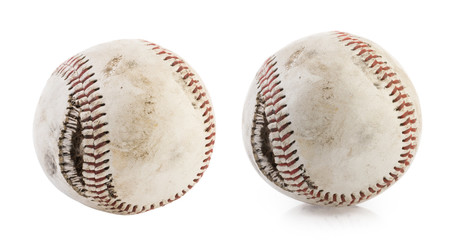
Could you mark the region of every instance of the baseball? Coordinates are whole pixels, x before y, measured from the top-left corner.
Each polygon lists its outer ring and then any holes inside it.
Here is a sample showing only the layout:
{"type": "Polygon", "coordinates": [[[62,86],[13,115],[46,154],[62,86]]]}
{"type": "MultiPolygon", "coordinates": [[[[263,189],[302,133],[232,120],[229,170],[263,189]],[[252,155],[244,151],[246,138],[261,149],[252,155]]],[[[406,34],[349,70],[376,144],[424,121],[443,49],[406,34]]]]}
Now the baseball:
{"type": "Polygon", "coordinates": [[[213,111],[209,96],[200,78],[190,66],[175,54],[155,44],[140,40],[119,40],[98,45],[82,52],[69,59],[57,68],[48,81],[43,91],[36,110],[34,125],[34,140],[37,156],[45,173],[55,186],[70,197],[92,208],[118,214],[134,214],[144,212],[164,205],[179,199],[197,183],[207,168],[209,163],[215,138],[215,127],[213,111]]]}
{"type": "Polygon", "coordinates": [[[249,157],[262,177],[277,190],[291,197],[311,204],[331,206],[345,206],[354,205],[376,196],[395,183],[403,175],[410,165],[416,153],[421,132],[421,114],[418,97],[410,80],[398,63],[382,48],[369,40],[343,32],[329,32],[315,35],[296,41],[282,49],[268,59],[258,72],[248,94],[243,114],[243,136],[249,157]]]}

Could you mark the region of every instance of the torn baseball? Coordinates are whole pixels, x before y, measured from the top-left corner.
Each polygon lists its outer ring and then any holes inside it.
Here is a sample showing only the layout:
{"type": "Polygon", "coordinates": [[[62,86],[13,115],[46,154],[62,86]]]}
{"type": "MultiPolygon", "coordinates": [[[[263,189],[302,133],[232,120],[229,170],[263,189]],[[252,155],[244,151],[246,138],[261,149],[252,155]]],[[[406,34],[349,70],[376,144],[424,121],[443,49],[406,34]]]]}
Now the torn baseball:
{"type": "Polygon", "coordinates": [[[135,214],[165,205],[181,197],[197,183],[208,166],[214,142],[215,132],[212,106],[207,92],[201,80],[194,70],[175,54],[154,44],[140,40],[119,40],[95,46],[76,55],[65,62],[55,70],[43,91],[36,111],[34,125],[34,140],[37,156],[46,174],[56,187],[72,198],[92,208],[119,214],[135,214]]]}
{"type": "Polygon", "coordinates": [[[243,136],[249,157],[262,177],[276,189],[285,194],[301,201],[319,205],[344,206],[353,205],[374,197],[397,181],[408,168],[416,153],[421,131],[421,114],[418,97],[410,80],[398,63],[384,50],[376,44],[366,39],[341,32],[330,32],[314,35],[297,41],[282,49],[267,60],[257,74],[248,94],[243,115],[243,136]]]}

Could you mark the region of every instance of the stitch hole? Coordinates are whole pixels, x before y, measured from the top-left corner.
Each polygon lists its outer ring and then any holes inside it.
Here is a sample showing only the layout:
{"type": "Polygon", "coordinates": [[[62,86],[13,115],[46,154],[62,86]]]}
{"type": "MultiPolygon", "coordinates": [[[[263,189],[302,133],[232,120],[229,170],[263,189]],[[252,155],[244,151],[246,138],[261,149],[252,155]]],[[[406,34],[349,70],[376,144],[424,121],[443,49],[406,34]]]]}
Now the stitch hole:
{"type": "Polygon", "coordinates": [[[82,143],[83,137],[82,132],[82,128],[80,120],[80,116],[78,115],[76,119],[76,127],[71,137],[71,141],[70,156],[74,166],[76,172],[76,176],[83,178],[82,177],[82,171],[83,155],[84,151],[82,147],[82,143]]]}
{"type": "Polygon", "coordinates": [[[81,110],[81,106],[79,102],[73,99],[70,95],[68,102],[69,104],[67,116],[63,124],[64,128],[61,133],[61,137],[59,139],[59,159],[62,175],[74,190],[81,194],[84,192],[84,184],[82,172],[83,172],[83,163],[84,147],[82,143],[84,136],[82,132],[83,128],[81,122],[80,114],[81,110]]]}
{"type": "Polygon", "coordinates": [[[276,163],[274,157],[272,141],[270,141],[270,136],[271,132],[268,126],[269,123],[265,111],[265,103],[261,99],[259,92],[256,99],[257,103],[255,107],[255,112],[253,121],[252,136],[251,134],[252,142],[251,140],[253,152],[256,161],[255,161],[259,169],[268,179],[274,183],[279,186],[284,186],[284,180],[279,174],[276,163]]]}

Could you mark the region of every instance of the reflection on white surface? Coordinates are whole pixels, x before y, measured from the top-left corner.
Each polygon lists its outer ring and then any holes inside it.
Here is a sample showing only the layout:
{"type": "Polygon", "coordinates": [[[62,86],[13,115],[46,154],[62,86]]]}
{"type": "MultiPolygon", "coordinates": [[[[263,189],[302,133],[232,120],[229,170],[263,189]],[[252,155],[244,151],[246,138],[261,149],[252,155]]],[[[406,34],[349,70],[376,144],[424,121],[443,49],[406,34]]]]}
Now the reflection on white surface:
{"type": "Polygon", "coordinates": [[[306,204],[300,204],[288,210],[284,215],[284,218],[289,218],[289,220],[296,221],[305,222],[310,221],[316,224],[324,223],[326,224],[338,226],[346,226],[354,224],[361,225],[370,225],[378,222],[379,218],[377,214],[366,208],[360,206],[342,207],[331,207],[317,206],[306,204]]]}

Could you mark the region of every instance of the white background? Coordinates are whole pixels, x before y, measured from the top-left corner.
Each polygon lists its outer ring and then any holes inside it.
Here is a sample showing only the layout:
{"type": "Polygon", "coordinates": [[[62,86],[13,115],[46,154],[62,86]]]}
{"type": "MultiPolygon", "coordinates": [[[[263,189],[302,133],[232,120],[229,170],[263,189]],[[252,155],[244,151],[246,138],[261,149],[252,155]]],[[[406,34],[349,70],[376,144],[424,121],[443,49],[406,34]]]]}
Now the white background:
{"type": "Polygon", "coordinates": [[[257,239],[391,239],[409,238],[456,239],[456,186],[457,158],[455,154],[456,142],[456,42],[455,26],[457,19],[454,6],[445,1],[299,1],[295,2],[243,1],[208,2],[174,1],[54,1],[3,1],[0,5],[1,116],[0,217],[0,239],[24,239],[28,237],[43,239],[257,239]],[[69,198],[57,190],[45,176],[35,155],[32,139],[32,124],[35,107],[46,81],[57,66],[72,55],[99,43],[122,38],[140,38],[154,42],[179,54],[196,69],[204,81],[213,100],[217,123],[217,139],[211,164],[201,181],[183,198],[165,207],[134,216],[119,216],[91,209],[69,198]],[[400,181],[381,195],[356,207],[344,208],[328,208],[316,207],[293,200],[277,192],[260,178],[247,158],[241,136],[241,113],[248,87],[258,69],[267,57],[294,40],[316,33],[331,30],[345,31],[371,39],[387,49],[405,68],[413,82],[420,97],[423,114],[423,134],[418,154],[410,169],[400,181]]]}

